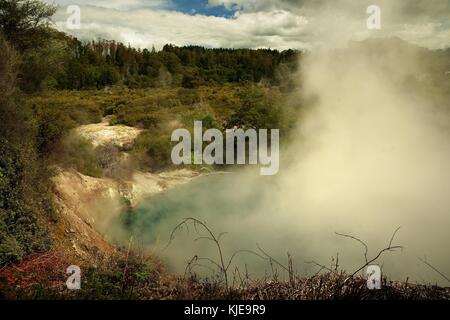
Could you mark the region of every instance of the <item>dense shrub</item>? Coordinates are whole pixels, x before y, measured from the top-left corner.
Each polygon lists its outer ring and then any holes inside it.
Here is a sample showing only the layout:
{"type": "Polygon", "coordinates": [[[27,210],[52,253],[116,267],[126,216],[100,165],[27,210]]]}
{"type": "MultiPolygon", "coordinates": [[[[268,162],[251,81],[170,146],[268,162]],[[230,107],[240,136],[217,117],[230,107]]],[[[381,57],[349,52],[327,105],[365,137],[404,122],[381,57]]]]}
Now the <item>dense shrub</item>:
{"type": "Polygon", "coordinates": [[[37,121],[37,146],[39,154],[43,157],[48,156],[57,146],[61,141],[62,138],[66,135],[69,130],[75,126],[75,123],[69,118],[67,114],[53,110],[48,110],[39,117],[37,121]]]}
{"type": "MultiPolygon", "coordinates": [[[[27,150],[21,151],[7,140],[0,136],[0,244],[0,265],[9,262],[20,259],[25,255],[37,249],[41,249],[47,246],[46,239],[41,230],[38,224],[36,213],[39,207],[32,208],[29,206],[31,198],[28,204],[24,197],[29,186],[24,185],[25,182],[33,172],[37,163],[31,163],[27,161],[22,152],[27,150]]],[[[27,197],[34,198],[38,197],[31,192],[27,197]]]]}
{"type": "Polygon", "coordinates": [[[193,128],[194,122],[195,121],[201,121],[203,129],[215,128],[221,130],[222,128],[221,124],[219,122],[211,111],[207,110],[195,110],[195,111],[188,113],[183,116],[183,122],[187,128],[193,128]]]}
{"type": "Polygon", "coordinates": [[[89,141],[82,137],[78,136],[75,134],[69,134],[61,141],[61,145],[57,148],[58,152],[53,152],[52,161],[65,168],[72,168],[85,175],[96,177],[102,177],[102,169],[98,162],[95,149],[89,141]]]}
{"type": "Polygon", "coordinates": [[[36,136],[35,125],[26,121],[26,113],[15,92],[16,55],[0,34],[0,114],[2,121],[0,129],[0,265],[19,259],[33,251],[48,247],[48,237],[44,235],[43,230],[38,220],[38,215],[47,213],[47,219],[52,212],[49,189],[48,171],[46,165],[37,157],[36,136]]]}
{"type": "Polygon", "coordinates": [[[146,167],[152,170],[159,170],[170,165],[171,165],[171,153],[172,145],[170,139],[170,135],[156,131],[145,131],[139,135],[135,142],[135,145],[133,151],[133,156],[141,167],[146,167]]]}
{"type": "Polygon", "coordinates": [[[198,90],[194,89],[180,88],[178,91],[178,97],[180,101],[183,105],[188,105],[186,106],[192,105],[201,101],[201,98],[199,93],[198,90]]]}
{"type": "Polygon", "coordinates": [[[92,98],[87,99],[83,96],[62,91],[62,92],[47,93],[40,96],[29,96],[26,102],[28,108],[32,109],[37,115],[42,115],[50,113],[61,118],[62,117],[73,122],[73,125],[93,123],[100,122],[103,112],[101,107],[102,103],[107,105],[108,101],[97,101],[92,98]]]}
{"type": "Polygon", "coordinates": [[[251,86],[241,95],[241,105],[231,117],[230,121],[230,125],[235,126],[259,129],[270,128],[280,128],[281,122],[281,116],[282,114],[279,105],[275,103],[271,97],[264,93],[261,89],[251,86]]]}

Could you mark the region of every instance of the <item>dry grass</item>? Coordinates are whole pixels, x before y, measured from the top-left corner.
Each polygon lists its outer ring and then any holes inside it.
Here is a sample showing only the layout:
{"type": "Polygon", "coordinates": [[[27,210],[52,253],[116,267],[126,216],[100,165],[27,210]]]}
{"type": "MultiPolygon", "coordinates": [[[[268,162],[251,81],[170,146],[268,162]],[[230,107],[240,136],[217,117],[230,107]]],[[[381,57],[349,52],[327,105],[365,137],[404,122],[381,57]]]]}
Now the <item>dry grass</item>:
{"type": "Polygon", "coordinates": [[[355,277],[345,281],[349,276],[344,273],[335,273],[329,272],[310,277],[297,278],[292,281],[269,281],[264,279],[256,280],[251,280],[243,287],[238,287],[228,290],[213,279],[199,279],[195,277],[185,280],[178,279],[175,286],[169,286],[165,296],[160,298],[166,299],[211,300],[219,299],[242,300],[450,300],[450,289],[433,285],[422,285],[393,281],[383,278],[382,283],[382,288],[378,290],[368,290],[365,278],[355,277]]]}
{"type": "Polygon", "coordinates": [[[65,288],[65,269],[68,262],[61,256],[54,252],[30,256],[21,263],[4,269],[0,273],[3,282],[0,286],[0,297],[11,299],[122,299],[161,300],[214,300],[218,299],[237,300],[450,300],[450,287],[440,287],[432,284],[424,285],[393,281],[383,278],[381,290],[368,290],[365,279],[359,276],[351,277],[344,272],[330,271],[309,277],[291,276],[286,281],[269,279],[252,279],[236,270],[233,274],[232,285],[226,286],[220,277],[202,278],[193,273],[186,278],[169,273],[161,262],[154,257],[123,251],[93,266],[82,267],[82,289],[78,291],[70,291],[65,288]]]}

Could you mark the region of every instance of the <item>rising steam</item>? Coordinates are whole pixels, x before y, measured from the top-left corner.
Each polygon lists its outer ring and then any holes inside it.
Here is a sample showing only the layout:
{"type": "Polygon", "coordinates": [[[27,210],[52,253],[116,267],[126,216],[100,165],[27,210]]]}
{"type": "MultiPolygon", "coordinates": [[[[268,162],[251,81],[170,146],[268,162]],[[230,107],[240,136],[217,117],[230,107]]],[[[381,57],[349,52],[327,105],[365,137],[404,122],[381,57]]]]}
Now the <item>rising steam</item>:
{"type": "MultiPolygon", "coordinates": [[[[214,245],[207,241],[193,241],[198,236],[192,229],[190,234],[179,233],[169,248],[164,249],[173,228],[185,217],[194,217],[206,222],[216,233],[229,232],[223,238],[224,255],[229,256],[238,249],[256,249],[256,243],[279,260],[286,260],[286,251],[292,255],[296,270],[301,274],[311,274],[317,270],[303,262],[313,260],[328,266],[339,251],[340,266],[349,271],[357,269],[363,262],[363,248],[356,242],[337,236],[335,232],[350,234],[365,240],[369,247],[369,257],[386,246],[394,229],[402,226],[394,243],[405,247],[402,251],[386,254],[378,262],[386,275],[403,281],[407,276],[412,281],[444,281],[441,277],[416,258],[426,256],[429,262],[444,272],[450,270],[450,258],[448,254],[450,218],[450,114],[448,86],[436,85],[436,81],[450,81],[437,61],[439,55],[398,40],[384,39],[351,44],[343,50],[316,50],[303,57],[298,77],[300,88],[293,98],[305,101],[296,129],[289,141],[281,141],[281,164],[278,176],[262,177],[250,168],[224,176],[213,176],[174,190],[161,199],[152,199],[138,209],[131,233],[138,237],[137,243],[165,257],[172,268],[182,274],[186,262],[194,255],[216,258],[214,245]]],[[[270,268],[267,262],[251,255],[242,254],[234,261],[242,267],[246,264],[251,275],[261,275],[270,268]]],[[[129,235],[115,226],[113,238],[129,239],[129,235]]]]}

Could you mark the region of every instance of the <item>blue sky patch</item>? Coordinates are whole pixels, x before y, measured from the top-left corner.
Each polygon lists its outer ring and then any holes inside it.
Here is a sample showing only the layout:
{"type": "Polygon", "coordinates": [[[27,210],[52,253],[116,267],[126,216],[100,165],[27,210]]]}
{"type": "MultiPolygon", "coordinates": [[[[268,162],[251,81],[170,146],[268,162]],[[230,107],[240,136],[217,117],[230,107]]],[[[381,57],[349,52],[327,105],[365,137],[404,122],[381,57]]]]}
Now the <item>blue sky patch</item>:
{"type": "Polygon", "coordinates": [[[171,9],[177,11],[193,15],[194,14],[199,14],[209,16],[232,17],[237,10],[230,10],[226,8],[222,5],[212,7],[208,5],[208,0],[172,0],[173,5],[171,9]]]}

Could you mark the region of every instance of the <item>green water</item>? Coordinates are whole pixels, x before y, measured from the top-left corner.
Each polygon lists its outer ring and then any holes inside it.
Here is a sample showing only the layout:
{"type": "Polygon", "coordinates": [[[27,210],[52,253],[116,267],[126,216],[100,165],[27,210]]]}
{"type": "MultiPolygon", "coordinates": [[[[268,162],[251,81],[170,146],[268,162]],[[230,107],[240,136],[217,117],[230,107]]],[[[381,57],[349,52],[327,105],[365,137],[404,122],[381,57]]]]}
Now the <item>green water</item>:
{"type": "MultiPolygon", "coordinates": [[[[339,251],[339,265],[345,270],[352,270],[361,265],[362,252],[360,247],[352,242],[337,236],[334,232],[363,235],[370,245],[372,253],[386,245],[385,241],[390,239],[393,214],[386,220],[381,214],[335,214],[347,201],[335,202],[319,201],[305,197],[308,190],[295,186],[280,186],[276,179],[260,176],[256,174],[238,174],[237,173],[201,177],[144,201],[130,213],[124,213],[116,224],[122,233],[122,244],[126,245],[131,237],[135,246],[155,253],[157,257],[161,258],[171,271],[184,274],[187,262],[195,256],[219,261],[219,257],[214,243],[203,238],[209,236],[203,228],[190,226],[177,232],[173,241],[167,247],[173,229],[185,218],[192,217],[205,222],[215,235],[226,233],[221,239],[223,255],[227,261],[238,250],[249,250],[258,251],[256,243],[273,257],[286,265],[288,251],[294,262],[294,269],[301,274],[315,274],[318,268],[305,262],[313,260],[328,266],[339,251]],[[389,221],[387,227],[382,229],[368,229],[372,222],[380,224],[380,221],[389,221]]],[[[380,261],[394,278],[403,279],[405,275],[413,277],[417,269],[425,279],[438,279],[428,270],[414,264],[417,254],[413,251],[410,255],[403,251],[384,255],[380,261]],[[406,273],[403,266],[412,266],[406,273]]],[[[248,270],[252,276],[264,276],[271,273],[271,266],[267,261],[250,254],[243,253],[237,256],[232,265],[242,270],[248,270]]],[[[402,242],[398,244],[414,249],[407,232],[415,234],[414,223],[403,216],[402,242]]],[[[213,266],[209,265],[209,269],[199,269],[194,271],[210,275],[213,266]]]]}
{"type": "MultiPolygon", "coordinates": [[[[227,233],[221,237],[221,244],[225,257],[229,258],[235,250],[248,249],[256,250],[255,243],[262,243],[266,248],[273,249],[282,243],[286,243],[285,238],[286,233],[284,229],[273,225],[279,208],[275,195],[277,186],[273,179],[255,174],[244,175],[232,174],[221,174],[202,177],[144,201],[129,214],[122,217],[121,224],[126,233],[124,241],[133,237],[134,244],[139,247],[148,249],[164,259],[165,263],[174,271],[183,272],[187,262],[195,255],[206,257],[217,260],[217,249],[211,241],[196,238],[208,236],[203,228],[190,225],[188,229],[184,228],[175,234],[175,238],[167,248],[173,228],[184,219],[190,217],[198,219],[206,223],[216,236],[222,233],[227,233]],[[268,212],[275,214],[268,217],[268,212]]],[[[253,256],[246,254],[245,263],[251,263],[253,267],[259,263],[268,264],[253,256]]],[[[240,255],[236,260],[241,259],[240,255]]]]}
{"type": "Polygon", "coordinates": [[[205,221],[212,229],[216,228],[218,233],[224,231],[217,228],[227,220],[241,219],[258,210],[262,198],[269,196],[270,186],[267,179],[256,177],[252,179],[237,179],[233,174],[223,174],[200,177],[187,184],[182,185],[144,201],[134,209],[125,224],[128,234],[135,237],[144,245],[152,245],[158,240],[168,240],[172,228],[184,218],[191,217],[205,221]],[[256,184],[255,179],[262,179],[256,184]]]}

